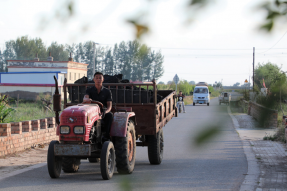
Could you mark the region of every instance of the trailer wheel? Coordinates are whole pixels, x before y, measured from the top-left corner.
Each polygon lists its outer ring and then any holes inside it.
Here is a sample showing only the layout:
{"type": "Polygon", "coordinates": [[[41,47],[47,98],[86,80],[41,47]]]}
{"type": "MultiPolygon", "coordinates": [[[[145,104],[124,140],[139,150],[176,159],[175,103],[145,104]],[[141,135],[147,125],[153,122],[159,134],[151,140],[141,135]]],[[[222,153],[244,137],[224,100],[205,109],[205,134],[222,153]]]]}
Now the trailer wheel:
{"type": "Polygon", "coordinates": [[[100,165],[102,178],[105,180],[108,180],[112,178],[114,172],[115,160],[115,151],[113,143],[109,141],[105,141],[107,142],[104,142],[101,152],[101,156],[100,165]]]}
{"type": "Polygon", "coordinates": [[[148,136],[148,156],[150,163],[150,164],[154,164],[156,165],[161,164],[163,157],[164,142],[163,131],[164,130],[160,129],[156,136],[148,136]]]}
{"type": "Polygon", "coordinates": [[[58,178],[60,176],[61,172],[61,168],[62,158],[54,155],[54,145],[60,143],[57,141],[51,141],[49,145],[47,157],[47,165],[49,174],[51,178],[58,178]]]}
{"type": "Polygon", "coordinates": [[[100,158],[88,158],[88,161],[91,163],[96,163],[100,162],[100,158]]]}
{"type": "Polygon", "coordinates": [[[127,134],[126,137],[115,137],[115,145],[116,159],[116,163],[117,171],[121,174],[130,174],[133,172],[135,164],[136,148],[135,129],[135,127],[133,121],[129,121],[128,124],[127,134]]]}
{"type": "Polygon", "coordinates": [[[65,173],[73,173],[78,171],[80,163],[80,159],[67,157],[63,157],[62,162],[62,168],[65,173]]]}

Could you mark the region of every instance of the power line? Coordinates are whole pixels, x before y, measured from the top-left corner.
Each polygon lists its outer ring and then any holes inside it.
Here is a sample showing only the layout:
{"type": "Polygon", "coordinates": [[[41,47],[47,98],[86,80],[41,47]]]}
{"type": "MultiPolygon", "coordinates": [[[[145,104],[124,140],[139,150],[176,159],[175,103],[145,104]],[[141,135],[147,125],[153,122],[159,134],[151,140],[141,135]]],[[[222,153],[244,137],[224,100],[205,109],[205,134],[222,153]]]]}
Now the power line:
{"type": "Polygon", "coordinates": [[[283,35],[272,47],[267,50],[263,52],[259,53],[260,54],[264,53],[270,50],[280,42],[285,35],[286,35],[287,31],[283,34],[283,35]]]}

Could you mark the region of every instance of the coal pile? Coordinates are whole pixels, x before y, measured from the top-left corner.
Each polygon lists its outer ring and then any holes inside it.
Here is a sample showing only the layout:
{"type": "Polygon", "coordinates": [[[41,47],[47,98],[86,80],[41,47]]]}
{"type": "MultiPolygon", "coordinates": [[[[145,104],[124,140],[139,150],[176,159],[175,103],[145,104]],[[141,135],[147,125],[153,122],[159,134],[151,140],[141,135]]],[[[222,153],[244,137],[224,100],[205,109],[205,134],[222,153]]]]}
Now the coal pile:
{"type": "MultiPolygon", "coordinates": [[[[153,91],[142,88],[141,89],[135,86],[134,86],[132,91],[132,86],[126,86],[126,89],[123,88],[125,87],[119,86],[117,90],[115,86],[110,86],[110,88],[112,95],[113,103],[152,103],[154,102],[153,95],[153,91]]],[[[86,92],[86,87],[80,87],[74,86],[76,87],[68,87],[69,97],[69,98],[72,102],[73,103],[82,103],[86,92]]],[[[123,75],[121,74],[120,74],[112,76],[110,75],[104,75],[104,82],[102,83],[129,83],[131,82],[127,79],[122,79],[123,75]]],[[[89,81],[87,77],[82,77],[84,78],[79,79],[74,82],[76,84],[90,83],[94,83],[93,79],[89,81]]],[[[164,97],[158,94],[157,95],[157,103],[159,103],[163,98],[164,97]]]]}

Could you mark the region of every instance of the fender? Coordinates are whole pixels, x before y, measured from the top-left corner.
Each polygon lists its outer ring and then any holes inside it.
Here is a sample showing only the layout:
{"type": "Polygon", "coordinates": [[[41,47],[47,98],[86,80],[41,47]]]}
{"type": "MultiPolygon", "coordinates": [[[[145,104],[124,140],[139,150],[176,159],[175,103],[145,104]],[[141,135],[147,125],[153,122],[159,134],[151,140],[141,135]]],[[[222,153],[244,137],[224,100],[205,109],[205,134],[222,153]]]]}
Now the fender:
{"type": "Polygon", "coordinates": [[[128,121],[131,117],[135,117],[135,113],[133,112],[115,112],[114,115],[113,122],[111,127],[110,134],[113,137],[126,137],[128,122],[128,121]]]}

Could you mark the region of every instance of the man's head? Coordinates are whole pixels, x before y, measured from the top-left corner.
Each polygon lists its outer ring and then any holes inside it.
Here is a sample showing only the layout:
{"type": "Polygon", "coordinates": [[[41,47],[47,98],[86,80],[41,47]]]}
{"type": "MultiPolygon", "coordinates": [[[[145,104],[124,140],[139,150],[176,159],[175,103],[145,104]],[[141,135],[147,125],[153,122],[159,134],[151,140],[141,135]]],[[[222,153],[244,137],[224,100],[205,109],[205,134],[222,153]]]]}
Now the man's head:
{"type": "Polygon", "coordinates": [[[104,77],[102,73],[100,72],[96,72],[94,75],[93,81],[95,82],[95,85],[102,85],[103,81],[104,81],[104,77]]]}
{"type": "Polygon", "coordinates": [[[179,91],[179,94],[182,95],[182,91],[179,91]]]}

